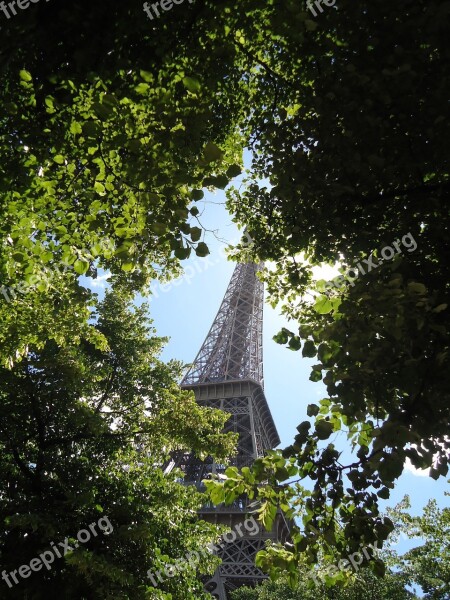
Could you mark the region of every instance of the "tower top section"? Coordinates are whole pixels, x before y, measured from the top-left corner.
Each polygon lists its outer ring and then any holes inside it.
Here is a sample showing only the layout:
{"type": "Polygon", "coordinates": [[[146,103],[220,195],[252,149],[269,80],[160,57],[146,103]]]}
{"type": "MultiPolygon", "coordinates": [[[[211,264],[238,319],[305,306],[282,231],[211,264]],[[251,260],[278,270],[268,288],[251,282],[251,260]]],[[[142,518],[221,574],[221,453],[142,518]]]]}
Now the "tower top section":
{"type": "Polygon", "coordinates": [[[236,266],[222,302],[211,328],[192,366],[182,381],[182,385],[191,385],[241,380],[252,380],[263,387],[263,368],[262,335],[264,292],[262,283],[256,275],[261,266],[254,263],[240,263],[236,266]]]}

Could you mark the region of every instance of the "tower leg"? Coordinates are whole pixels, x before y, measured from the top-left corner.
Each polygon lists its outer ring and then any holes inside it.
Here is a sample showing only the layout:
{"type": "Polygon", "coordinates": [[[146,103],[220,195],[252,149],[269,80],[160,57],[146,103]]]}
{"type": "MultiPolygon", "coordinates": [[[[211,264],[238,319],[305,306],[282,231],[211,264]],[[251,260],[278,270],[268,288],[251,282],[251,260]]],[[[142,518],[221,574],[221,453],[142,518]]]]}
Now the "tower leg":
{"type": "Polygon", "coordinates": [[[224,584],[221,577],[220,578],[219,570],[217,570],[212,578],[208,580],[204,587],[206,591],[210,593],[214,599],[219,600],[227,600],[227,597],[225,589],[224,584]]]}

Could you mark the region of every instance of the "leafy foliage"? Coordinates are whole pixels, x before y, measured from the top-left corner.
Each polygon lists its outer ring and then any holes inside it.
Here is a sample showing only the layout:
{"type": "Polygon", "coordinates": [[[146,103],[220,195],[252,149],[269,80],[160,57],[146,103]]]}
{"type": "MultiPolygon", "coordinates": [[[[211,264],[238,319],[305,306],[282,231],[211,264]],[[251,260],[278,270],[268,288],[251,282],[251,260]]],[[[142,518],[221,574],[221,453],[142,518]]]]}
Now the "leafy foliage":
{"type": "Polygon", "coordinates": [[[328,397],[308,409],[309,420],[301,423],[291,446],[257,461],[250,474],[237,474],[223,485],[227,498],[242,488],[262,505],[262,518],[269,523],[277,507],[295,521],[292,547],[271,550],[273,560],[269,567],[290,569],[304,559],[313,566],[320,551],[344,556],[369,543],[386,540],[394,524],[380,513],[378,499],[387,499],[408,458],[416,468],[429,468],[434,479],[447,474],[449,453],[448,424],[450,419],[449,376],[449,272],[448,165],[445,160],[449,125],[444,125],[449,78],[444,67],[450,55],[443,28],[449,9],[446,3],[405,1],[389,5],[381,1],[353,3],[345,0],[312,18],[310,13],[292,9],[290,20],[282,10],[271,21],[276,42],[262,50],[254,38],[244,40],[250,64],[260,64],[252,80],[264,96],[264,102],[256,106],[247,121],[252,142],[253,164],[246,188],[229,192],[229,205],[238,220],[245,222],[254,240],[255,259],[273,262],[265,274],[271,303],[292,320],[292,327],[277,334],[276,341],[317,359],[309,379],[326,383],[328,397]],[[355,269],[352,277],[339,277],[332,285],[312,280],[312,267],[326,264],[355,269]],[[345,438],[352,457],[338,449],[337,437],[345,438]]]}
{"type": "Polygon", "coordinates": [[[399,557],[395,556],[396,561],[409,579],[419,585],[423,591],[425,600],[447,600],[450,596],[450,508],[439,509],[435,500],[430,500],[420,516],[412,516],[406,511],[411,507],[408,496],[389,513],[396,525],[396,531],[400,536],[405,535],[409,538],[418,538],[423,542],[399,557]]]}
{"type": "MultiPolygon", "coordinates": [[[[142,3],[111,2],[107,7],[82,0],[71,4],[70,11],[60,3],[41,3],[8,22],[2,33],[0,53],[3,82],[0,98],[5,110],[1,116],[0,151],[2,166],[0,228],[1,241],[0,280],[5,289],[25,284],[30,301],[15,297],[6,307],[2,298],[2,363],[8,365],[26,354],[29,344],[41,342],[42,325],[31,307],[42,302],[42,295],[56,288],[45,274],[63,266],[70,268],[59,281],[58,292],[72,308],[71,320],[75,331],[86,329],[86,299],[75,284],[77,276],[87,274],[95,277],[98,268],[110,270],[118,281],[126,281],[130,289],[142,289],[156,276],[168,277],[177,271],[179,263],[194,251],[202,258],[210,252],[201,235],[195,203],[203,197],[202,187],[225,187],[233,176],[239,173],[242,150],[236,128],[236,112],[220,89],[226,74],[229,88],[240,99],[240,75],[231,75],[223,49],[218,47],[207,27],[214,16],[202,16],[203,10],[188,8],[188,21],[174,10],[170,23],[161,21],[156,29],[143,17],[142,3]],[[201,36],[186,54],[186,49],[195,37],[194,26],[201,36]],[[19,39],[27,39],[27,43],[16,47],[19,39]]],[[[46,324],[46,333],[60,344],[63,315],[57,310],[53,311],[53,329],[46,324]]]]}
{"type": "MultiPolygon", "coordinates": [[[[132,309],[128,294],[115,288],[95,312],[93,325],[107,340],[107,347],[99,350],[87,339],[61,346],[50,340],[40,351],[31,347],[26,358],[10,370],[3,368],[0,374],[0,518],[0,563],[7,572],[17,569],[66,537],[74,539],[78,531],[106,515],[114,529],[109,536],[98,536],[54,563],[51,570],[41,570],[9,590],[2,580],[2,598],[122,598],[126,597],[168,599],[207,598],[193,568],[187,569],[176,579],[169,579],[156,590],[145,575],[149,569],[159,569],[192,551],[202,549],[218,535],[216,527],[197,519],[196,512],[202,504],[202,495],[178,482],[178,472],[164,472],[164,466],[170,462],[170,452],[191,449],[200,457],[211,453],[222,459],[232,451],[233,436],[220,434],[226,417],[222,412],[198,406],[192,393],[181,391],[175,382],[181,371],[178,363],[163,364],[158,358],[164,339],[153,337],[144,306],[132,309]]],[[[211,556],[200,564],[201,573],[213,572],[215,559],[211,556]]]]}
{"type": "Polygon", "coordinates": [[[38,277],[34,291],[0,304],[0,360],[7,367],[52,342],[62,348],[83,340],[106,352],[106,337],[88,322],[93,299],[78,283],[79,274],[95,275],[98,267],[111,270],[115,281],[140,290],[156,275],[169,276],[192,250],[205,257],[209,251],[201,235],[195,203],[201,200],[204,188],[223,188],[239,173],[243,145],[248,142],[254,156],[247,187],[229,193],[229,208],[250,229],[257,259],[274,261],[277,267],[265,275],[272,304],[282,303],[285,314],[298,324],[282,332],[277,340],[317,360],[310,379],[326,383],[329,397],[308,411],[314,421],[301,423],[294,443],[282,453],[271,453],[256,463],[253,472],[231,473],[222,496],[228,500],[245,491],[261,501],[261,517],[269,524],[277,508],[302,520],[283,559],[287,565],[304,557],[313,565],[320,549],[343,554],[388,536],[393,524],[379,514],[378,498],[387,498],[407,459],[437,477],[447,474],[449,405],[448,216],[447,113],[449,48],[447,42],[448,2],[418,0],[340,2],[313,17],[304,0],[199,1],[154,22],[144,18],[141,1],[98,3],[74,0],[69,9],[61,3],[38,3],[10,21],[2,31],[0,57],[3,76],[0,157],[5,175],[0,184],[1,283],[9,288],[38,277]],[[312,283],[311,266],[326,263],[352,267],[372,256],[378,261],[384,248],[409,236],[417,243],[356,279],[331,287],[312,283]],[[333,438],[343,430],[356,455],[349,464],[342,463],[333,438]],[[43,273],[61,264],[70,268],[47,285],[43,273]]]}
{"type": "MultiPolygon", "coordinates": [[[[330,564],[321,558],[312,572],[303,565],[296,568],[295,584],[280,571],[280,578],[275,581],[266,581],[260,588],[241,588],[233,593],[232,600],[298,600],[328,599],[337,600],[385,599],[400,600],[414,599],[417,597],[407,588],[420,587],[420,597],[431,600],[447,600],[449,596],[449,542],[450,528],[448,507],[439,509],[435,500],[430,500],[419,516],[413,516],[407,511],[411,508],[409,496],[405,497],[395,508],[386,510],[395,525],[395,529],[381,555],[388,568],[383,578],[376,577],[370,568],[355,569],[345,586],[340,585],[326,586],[330,579],[322,574],[330,572],[330,564]],[[419,544],[403,554],[399,554],[394,548],[400,540],[410,542],[416,538],[419,544]]],[[[344,569],[352,568],[346,560],[343,565],[344,569]]]]}
{"type": "Polygon", "coordinates": [[[375,576],[369,570],[365,569],[359,572],[351,583],[346,588],[327,588],[323,585],[318,587],[310,587],[306,573],[303,573],[299,584],[294,590],[285,582],[281,581],[264,583],[260,588],[242,588],[232,593],[232,600],[381,600],[414,600],[415,596],[405,588],[405,582],[401,576],[391,573],[382,579],[375,576]]]}

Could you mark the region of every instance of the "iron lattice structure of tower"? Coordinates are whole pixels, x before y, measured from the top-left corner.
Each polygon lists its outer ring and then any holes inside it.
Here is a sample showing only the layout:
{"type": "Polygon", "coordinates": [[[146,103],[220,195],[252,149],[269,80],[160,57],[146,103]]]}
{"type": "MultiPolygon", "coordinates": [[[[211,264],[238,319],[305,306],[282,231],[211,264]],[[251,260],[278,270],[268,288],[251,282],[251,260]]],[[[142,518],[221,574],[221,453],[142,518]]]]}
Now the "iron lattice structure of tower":
{"type": "MultiPolygon", "coordinates": [[[[191,454],[187,454],[177,460],[177,465],[184,472],[185,482],[201,488],[203,480],[212,474],[222,474],[230,464],[239,468],[251,465],[255,459],[281,443],[264,393],[263,372],[263,348],[262,339],[264,292],[262,283],[256,275],[261,266],[251,263],[238,263],[235,269],[218,312],[210,330],[194,362],[182,381],[181,388],[193,390],[198,404],[220,409],[230,414],[225,431],[237,432],[239,436],[236,456],[226,465],[215,463],[212,458],[203,462],[191,454]]],[[[204,586],[216,599],[227,600],[230,591],[244,585],[255,585],[266,577],[255,565],[255,554],[265,546],[266,540],[284,541],[288,536],[289,528],[283,517],[279,514],[271,531],[261,530],[252,536],[247,532],[231,543],[226,543],[220,555],[222,563],[212,579],[204,586]]],[[[229,506],[205,506],[201,512],[201,518],[236,529],[249,511],[247,499],[243,498],[229,506]]]]}

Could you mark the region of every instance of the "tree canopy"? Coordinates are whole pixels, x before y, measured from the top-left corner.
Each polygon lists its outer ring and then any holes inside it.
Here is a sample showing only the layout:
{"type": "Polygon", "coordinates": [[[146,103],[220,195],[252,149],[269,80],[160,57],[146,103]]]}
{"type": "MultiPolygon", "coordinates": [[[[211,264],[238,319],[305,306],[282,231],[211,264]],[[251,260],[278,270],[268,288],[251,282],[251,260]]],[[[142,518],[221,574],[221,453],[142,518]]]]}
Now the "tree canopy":
{"type": "MultiPolygon", "coordinates": [[[[293,326],[280,332],[275,340],[318,360],[310,379],[326,383],[328,395],[319,405],[311,405],[292,446],[258,460],[250,473],[230,472],[224,488],[229,498],[244,491],[261,502],[261,518],[269,526],[278,507],[297,521],[292,547],[277,550],[278,567],[290,568],[304,558],[313,565],[320,551],[347,553],[388,536],[394,524],[380,514],[378,499],[387,499],[408,458],[416,468],[431,468],[432,478],[448,473],[449,371],[448,262],[449,245],[447,133],[449,2],[420,0],[339,2],[313,14],[305,0],[196,0],[150,22],[138,0],[93,5],[86,0],[75,0],[68,6],[54,0],[37,4],[2,22],[0,49],[1,88],[0,155],[3,176],[0,182],[0,358],[6,383],[35,356],[70,353],[88,343],[92,352],[108,352],[106,333],[91,321],[96,298],[79,283],[80,275],[96,276],[98,268],[112,271],[113,284],[144,292],[153,277],[171,277],[192,251],[207,256],[198,206],[206,189],[223,188],[241,171],[243,148],[252,150],[252,162],[245,185],[228,193],[228,207],[238,222],[247,226],[254,242],[252,258],[272,262],[265,274],[270,302],[281,305],[293,326]],[[311,268],[325,263],[353,269],[352,274],[330,284],[312,281],[311,268]],[[355,455],[346,465],[331,438],[342,430],[355,455]]],[[[219,503],[225,494],[217,487],[212,495],[219,503]]]]}
{"type": "MultiPolygon", "coordinates": [[[[2,368],[0,372],[0,516],[0,564],[9,574],[67,538],[73,549],[47,569],[42,569],[8,589],[2,580],[2,598],[124,598],[206,598],[194,566],[184,569],[183,574],[154,588],[146,571],[164,568],[191,552],[202,550],[218,536],[218,528],[197,519],[196,512],[202,505],[202,495],[181,483],[177,471],[165,470],[172,452],[193,450],[200,457],[212,454],[223,460],[233,449],[233,434],[220,434],[227,416],[222,412],[198,406],[192,393],[180,390],[176,382],[180,374],[179,363],[163,364],[158,357],[164,340],[155,336],[146,316],[146,307],[132,307],[130,297],[116,288],[97,309],[94,326],[107,340],[108,348],[99,351],[88,339],[59,346],[51,339],[40,349],[30,348],[26,357],[12,369],[2,368]],[[108,535],[100,535],[74,549],[77,532],[105,516],[113,529],[108,535]]],[[[214,558],[202,560],[200,572],[211,573],[214,569],[214,558]]]]}
{"type": "Polygon", "coordinates": [[[74,335],[86,331],[86,298],[76,286],[77,277],[86,273],[95,277],[96,268],[109,269],[117,279],[126,280],[131,289],[142,289],[155,277],[172,275],[179,261],[188,257],[192,249],[201,257],[208,255],[195,203],[203,197],[203,186],[224,188],[230,178],[240,173],[242,147],[238,144],[237,113],[229,92],[235,90],[237,103],[243,84],[227,65],[227,51],[212,42],[214,36],[208,27],[215,17],[195,8],[188,10],[188,18],[174,11],[170,23],[162,20],[156,27],[142,17],[142,4],[110,3],[107,8],[82,1],[72,3],[70,11],[60,3],[42,3],[8,23],[1,44],[0,56],[3,81],[0,96],[4,110],[0,123],[0,153],[4,175],[0,184],[2,253],[0,275],[8,303],[2,302],[2,348],[4,365],[26,354],[28,344],[40,342],[41,324],[46,320],[47,332],[60,342],[67,310],[71,311],[70,321],[74,335]],[[49,276],[62,266],[68,268],[56,287],[49,276]],[[51,316],[38,313],[43,294],[51,308],[51,316]],[[61,302],[52,302],[52,291],[57,287],[61,302]],[[28,299],[18,297],[16,286],[20,284],[28,299]],[[222,93],[223,79],[227,78],[228,94],[222,93]],[[17,38],[28,42],[16,49],[17,38]]]}
{"type": "MultiPolygon", "coordinates": [[[[262,503],[261,516],[270,524],[277,508],[298,519],[292,548],[273,551],[273,568],[290,568],[305,556],[314,565],[320,548],[339,549],[343,556],[377,540],[386,539],[393,527],[392,521],[380,514],[379,499],[387,499],[408,458],[416,468],[430,468],[433,478],[447,475],[449,454],[448,425],[450,417],[448,274],[449,237],[448,200],[447,101],[450,80],[444,66],[450,56],[444,33],[450,11],[447,3],[406,1],[390,5],[382,1],[353,3],[343,1],[313,19],[300,11],[289,20],[281,16],[272,23],[277,42],[266,48],[254,79],[272,82],[272,100],[257,105],[248,120],[254,159],[246,188],[229,192],[229,203],[237,218],[248,224],[257,258],[271,262],[265,273],[270,302],[280,305],[293,324],[276,335],[276,341],[316,361],[309,379],[325,383],[328,397],[306,409],[311,421],[302,421],[292,446],[258,460],[250,473],[230,473],[222,491],[214,489],[216,502],[243,490],[262,503]],[[344,275],[331,282],[312,280],[312,266],[339,264],[344,275]],[[353,453],[350,459],[336,440],[341,431],[353,453]]],[[[256,44],[248,54],[257,57],[256,44]]]]}
{"type": "Polygon", "coordinates": [[[266,582],[258,588],[241,588],[232,593],[232,600],[381,600],[415,600],[416,596],[406,589],[404,577],[389,573],[383,580],[377,577],[369,570],[365,569],[360,571],[353,582],[344,588],[309,587],[307,574],[303,573],[301,581],[294,590],[287,582],[266,582]]]}
{"type": "Polygon", "coordinates": [[[421,514],[414,516],[407,511],[410,507],[410,499],[407,495],[393,510],[389,511],[395,525],[395,532],[394,539],[402,539],[406,538],[419,540],[419,544],[402,555],[394,553],[391,562],[397,563],[410,581],[421,587],[424,593],[423,597],[427,600],[447,600],[450,596],[450,507],[439,508],[435,500],[430,500],[421,514]]]}
{"type": "Polygon", "coordinates": [[[439,508],[435,500],[430,500],[417,517],[408,512],[411,506],[409,495],[405,497],[396,507],[387,510],[396,527],[381,555],[388,568],[383,578],[376,577],[370,568],[359,568],[360,558],[356,557],[343,563],[331,564],[320,558],[312,571],[300,565],[294,586],[283,574],[277,581],[266,581],[262,586],[255,588],[241,588],[232,594],[232,600],[375,600],[383,599],[398,600],[413,600],[419,597],[428,600],[447,600],[449,596],[449,542],[450,528],[448,507],[439,508]],[[351,577],[342,585],[343,581],[331,587],[326,585],[332,570],[335,566],[351,571],[351,577]],[[402,553],[397,550],[399,543],[404,543],[406,539],[412,548],[402,553]],[[420,595],[416,596],[413,589],[420,595]]]}

